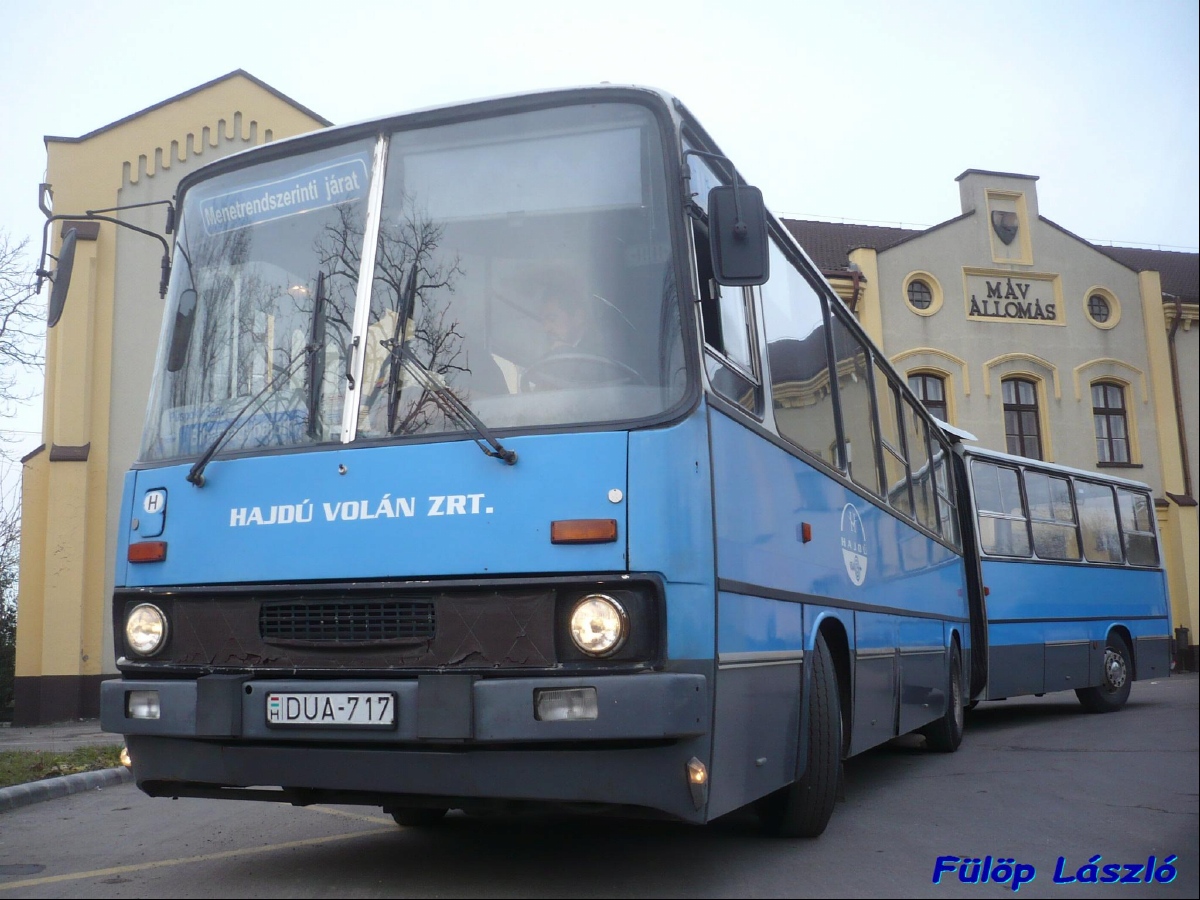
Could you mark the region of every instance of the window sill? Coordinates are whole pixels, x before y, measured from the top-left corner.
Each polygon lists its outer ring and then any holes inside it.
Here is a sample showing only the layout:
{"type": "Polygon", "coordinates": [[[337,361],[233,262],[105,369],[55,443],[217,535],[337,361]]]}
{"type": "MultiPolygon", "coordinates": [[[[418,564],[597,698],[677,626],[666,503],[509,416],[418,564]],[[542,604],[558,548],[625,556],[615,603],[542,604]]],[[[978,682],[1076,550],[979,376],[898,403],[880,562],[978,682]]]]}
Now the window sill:
{"type": "Polygon", "coordinates": [[[1144,467],[1143,464],[1128,462],[1097,462],[1097,468],[1125,468],[1140,469],[1144,467]]]}

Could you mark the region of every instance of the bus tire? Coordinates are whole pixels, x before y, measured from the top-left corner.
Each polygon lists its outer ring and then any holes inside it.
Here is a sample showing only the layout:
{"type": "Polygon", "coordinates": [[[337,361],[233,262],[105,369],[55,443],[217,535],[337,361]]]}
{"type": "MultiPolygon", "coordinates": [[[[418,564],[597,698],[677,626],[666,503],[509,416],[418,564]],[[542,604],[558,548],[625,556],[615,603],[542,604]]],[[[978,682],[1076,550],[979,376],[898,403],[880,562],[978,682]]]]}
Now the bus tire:
{"type": "Polygon", "coordinates": [[[823,833],[832,815],[837,796],[841,767],[842,721],[836,670],[823,633],[818,632],[812,654],[811,695],[808,699],[807,764],[801,778],[784,788],[759,800],[755,807],[765,832],[776,837],[815,837],[823,833]]]}
{"type": "Polygon", "coordinates": [[[1107,638],[1103,667],[1102,681],[1100,685],[1076,690],[1076,694],[1083,708],[1090,713],[1104,713],[1115,712],[1124,706],[1130,693],[1133,674],[1132,661],[1129,647],[1120,635],[1113,633],[1107,638]]]}
{"type": "Polygon", "coordinates": [[[406,807],[393,807],[385,809],[385,812],[391,815],[397,825],[405,827],[431,827],[439,824],[449,810],[443,808],[406,807]]]}
{"type": "Polygon", "coordinates": [[[961,744],[964,730],[964,709],[963,700],[961,655],[956,642],[951,649],[946,708],[942,717],[920,729],[920,733],[924,735],[927,747],[931,750],[944,753],[955,752],[961,744]]]}

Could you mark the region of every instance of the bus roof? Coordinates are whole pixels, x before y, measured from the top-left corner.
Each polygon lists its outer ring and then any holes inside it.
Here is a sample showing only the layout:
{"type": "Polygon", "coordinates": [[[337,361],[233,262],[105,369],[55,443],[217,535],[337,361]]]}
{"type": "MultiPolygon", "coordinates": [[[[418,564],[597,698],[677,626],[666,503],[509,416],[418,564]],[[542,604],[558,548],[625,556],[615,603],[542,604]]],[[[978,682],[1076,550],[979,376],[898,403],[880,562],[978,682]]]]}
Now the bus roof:
{"type": "Polygon", "coordinates": [[[1055,473],[1067,474],[1087,479],[1107,482],[1130,487],[1152,493],[1152,488],[1143,482],[1043,461],[1009,454],[984,448],[964,447],[965,455],[1055,473]]]}
{"type": "Polygon", "coordinates": [[[675,106],[678,102],[675,96],[652,86],[602,84],[531,91],[451,102],[380,116],[300,134],[248,148],[213,161],[184,176],[177,188],[177,196],[181,196],[193,183],[215,174],[240,167],[247,157],[286,155],[308,145],[325,146],[404,126],[419,127],[456,121],[475,112],[485,112],[496,115],[538,108],[564,101],[578,102],[643,98],[656,98],[665,109],[676,115],[675,106]]]}

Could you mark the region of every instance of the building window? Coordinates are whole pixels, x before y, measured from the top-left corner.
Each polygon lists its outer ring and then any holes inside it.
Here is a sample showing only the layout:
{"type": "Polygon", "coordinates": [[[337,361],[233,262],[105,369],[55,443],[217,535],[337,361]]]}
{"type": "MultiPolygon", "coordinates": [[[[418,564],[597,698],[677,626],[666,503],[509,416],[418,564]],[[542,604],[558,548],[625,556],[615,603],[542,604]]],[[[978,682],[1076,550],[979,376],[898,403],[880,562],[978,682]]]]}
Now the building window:
{"type": "Polygon", "coordinates": [[[1111,291],[1097,284],[1084,293],[1084,311],[1087,319],[1093,326],[1102,330],[1110,330],[1118,324],[1121,318],[1121,307],[1117,296],[1111,291]]]}
{"type": "Polygon", "coordinates": [[[908,299],[909,303],[916,309],[921,310],[927,310],[932,306],[933,300],[933,295],[929,285],[919,279],[914,279],[909,284],[907,289],[908,299]]]}
{"type": "Polygon", "coordinates": [[[922,403],[930,414],[944,422],[949,422],[944,378],[937,375],[922,373],[908,375],[908,383],[910,388],[922,403]]]}
{"type": "Polygon", "coordinates": [[[1127,463],[1131,462],[1124,389],[1122,385],[1110,382],[1099,382],[1092,385],[1092,395],[1094,422],[1098,461],[1102,463],[1127,463]]]}
{"type": "Polygon", "coordinates": [[[902,284],[903,296],[910,311],[915,314],[926,317],[934,315],[941,309],[944,297],[942,289],[938,281],[931,273],[923,271],[913,271],[906,275],[902,284]]]}
{"type": "Polygon", "coordinates": [[[1021,378],[1010,378],[1002,381],[1002,390],[1007,452],[1016,455],[1037,459],[1043,459],[1037,391],[1036,385],[1033,381],[1021,378]]]}

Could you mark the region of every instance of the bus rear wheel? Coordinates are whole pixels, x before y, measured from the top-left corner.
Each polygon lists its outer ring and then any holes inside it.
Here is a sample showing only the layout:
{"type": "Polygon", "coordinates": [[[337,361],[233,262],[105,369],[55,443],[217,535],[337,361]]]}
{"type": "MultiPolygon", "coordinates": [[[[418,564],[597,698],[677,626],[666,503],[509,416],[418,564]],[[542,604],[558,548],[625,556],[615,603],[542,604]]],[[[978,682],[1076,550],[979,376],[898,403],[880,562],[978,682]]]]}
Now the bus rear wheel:
{"type": "Polygon", "coordinates": [[[925,737],[927,746],[933,751],[947,753],[956,751],[961,744],[964,728],[964,712],[962,687],[961,658],[959,647],[955,643],[951,649],[946,708],[943,716],[919,730],[925,737]]]}
{"type": "Polygon", "coordinates": [[[1115,712],[1124,706],[1130,693],[1133,674],[1131,656],[1128,645],[1120,635],[1112,634],[1108,638],[1104,656],[1101,685],[1076,690],[1077,697],[1086,711],[1093,713],[1102,713],[1115,712]]]}
{"type": "Polygon", "coordinates": [[[811,694],[805,699],[808,705],[807,746],[807,764],[801,778],[784,788],[761,799],[755,806],[765,832],[777,837],[815,837],[823,833],[833,813],[841,770],[842,722],[836,671],[824,635],[818,632],[812,655],[811,694]]]}

